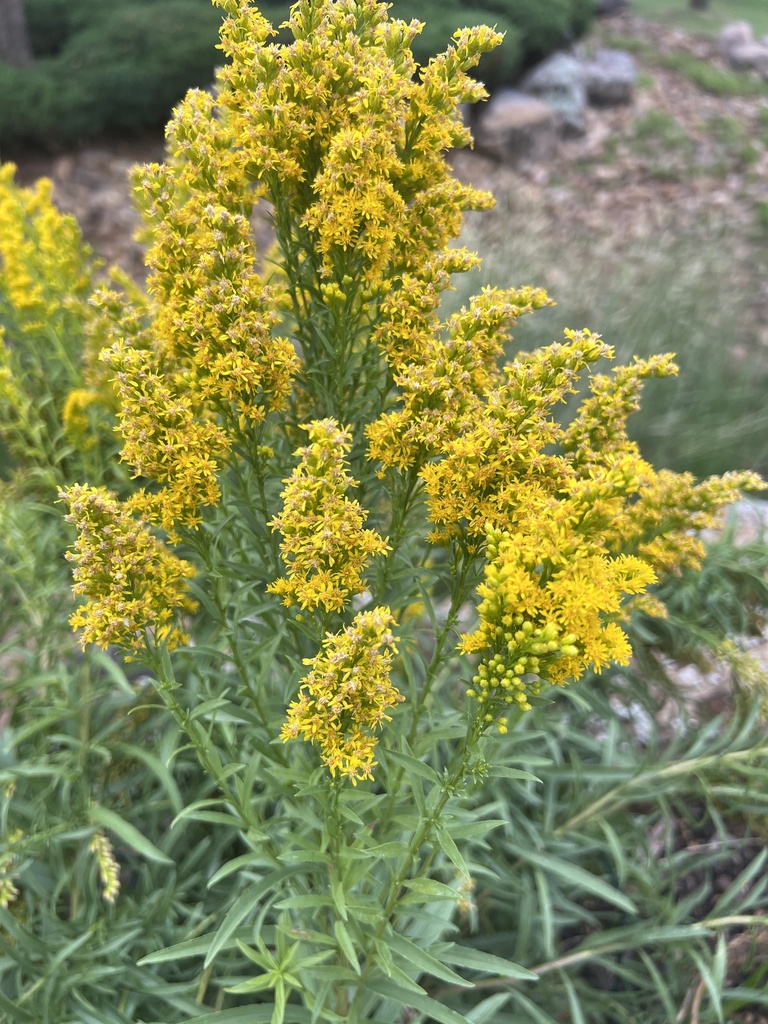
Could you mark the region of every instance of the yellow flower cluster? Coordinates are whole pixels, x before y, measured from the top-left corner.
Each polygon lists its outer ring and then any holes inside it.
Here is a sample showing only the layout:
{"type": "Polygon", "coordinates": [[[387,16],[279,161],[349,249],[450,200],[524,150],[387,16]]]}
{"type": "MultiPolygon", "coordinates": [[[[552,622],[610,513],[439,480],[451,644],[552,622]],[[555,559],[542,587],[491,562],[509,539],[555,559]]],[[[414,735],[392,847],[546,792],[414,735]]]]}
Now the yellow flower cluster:
{"type": "Polygon", "coordinates": [[[136,519],[106,488],[75,485],[60,494],[71,510],[66,519],[78,529],[75,551],[67,556],[74,564],[74,591],[88,596],[87,602],[76,610],[71,619],[72,627],[82,629],[81,646],[93,643],[105,648],[113,644],[129,651],[137,651],[149,644],[164,644],[171,648],[188,639],[177,619],[174,608],[190,612],[196,607],[186,594],[185,581],[195,573],[192,567],[172,554],[149,532],[146,522],[136,519]]]}
{"type": "MultiPolygon", "coordinates": [[[[142,169],[134,181],[147,228],[148,294],[104,289],[99,298],[104,357],[119,394],[123,457],[148,484],[121,507],[103,490],[70,491],[74,521],[81,527],[76,587],[91,598],[75,619],[86,627],[85,642],[140,644],[182,638],[172,607],[185,608],[184,581],[191,571],[151,536],[145,525],[160,526],[173,541],[221,499],[220,473],[244,457],[263,481],[265,442],[278,452],[302,422],[310,437],[282,491],[283,508],[270,524],[279,533],[286,575],[268,585],[286,604],[338,614],[364,587],[367,562],[388,544],[365,525],[367,511],[349,495],[348,453],[364,434],[381,478],[404,472],[410,509],[423,491],[434,543],[454,544],[462,560],[486,549],[488,567],[480,592],[480,624],[460,642],[462,651],[481,656],[474,692],[492,720],[509,704],[527,708],[542,679],[559,683],[628,656],[620,621],[627,603],[659,575],[695,563],[702,550],[692,531],[710,523],[741,488],[758,485],[747,473],[697,484],[689,477],[653,471],[626,434],[626,417],[636,408],[644,379],[675,373],[671,357],[660,356],[590,379],[590,392],[568,428],[560,426],[554,411],[612,349],[590,331],[566,331],[566,340],[499,365],[518,318],[551,302],[540,288],[486,289],[443,323],[438,308],[452,276],[478,265],[477,255],[451,246],[467,210],[488,208],[493,198],[455,180],[444,152],[472,141],[458,107],[486,95],[468,72],[502,37],[484,26],[457,32],[449,49],[419,70],[409,48],[421,25],[388,18],[387,5],[371,0],[313,0],[292,5],[286,44],[270,43],[273,30],[249,0],[215,0],[225,11],[221,47],[229,61],[218,77],[216,96],[193,90],[178,107],[168,130],[168,160],[142,169]],[[259,269],[251,221],[259,200],[268,200],[276,235],[274,273],[259,269]]],[[[388,609],[359,615],[347,632],[328,636],[282,732],[318,742],[331,771],[370,778],[374,732],[400,697],[387,681],[392,647],[388,609]]],[[[71,431],[83,426],[88,399],[73,394],[67,407],[71,431]]]]}
{"type": "Polygon", "coordinates": [[[271,195],[283,198],[310,232],[314,251],[321,255],[323,275],[340,281],[350,267],[378,293],[387,294],[387,279],[406,270],[416,248],[434,252],[459,233],[462,211],[488,200],[447,175],[443,154],[447,149],[468,144],[470,137],[457,108],[485,96],[484,88],[465,74],[484,53],[501,43],[501,36],[485,26],[457,32],[452,47],[418,72],[409,47],[422,25],[388,18],[386,5],[370,0],[294,4],[288,24],[295,41],[280,47],[266,45],[272,30],[256,9],[245,0],[216,0],[228,15],[223,25],[222,48],[232,63],[222,71],[220,98],[236,143],[244,155],[246,174],[267,185],[271,195]]]}
{"type": "Polygon", "coordinates": [[[350,625],[339,634],[327,634],[322,650],[315,658],[304,662],[312,668],[303,680],[298,699],[288,707],[288,716],[281,733],[284,742],[299,737],[320,746],[322,759],[334,776],[338,773],[351,779],[354,784],[359,780],[371,778],[377,741],[374,733],[392,718],[386,713],[404,699],[391,682],[389,676],[395,644],[393,633],[394,620],[388,608],[378,607],[370,611],[358,613],[350,625]]]}
{"type": "Polygon", "coordinates": [[[134,505],[148,520],[162,526],[173,538],[177,524],[198,526],[202,507],[216,504],[220,496],[218,476],[236,438],[249,437],[269,411],[284,407],[299,361],[291,341],[273,335],[278,318],[269,290],[256,271],[256,252],[249,216],[257,196],[244,173],[233,135],[222,119],[215,117],[215,101],[208,93],[192,90],[180,105],[168,131],[169,158],[164,165],[149,164],[134,176],[138,203],[152,232],[146,260],[149,270],[147,298],[104,289],[97,298],[113,344],[101,356],[115,376],[120,403],[119,426],[124,441],[123,458],[140,475],[162,485],[135,498],[134,505]]]}
{"type": "MultiPolygon", "coordinates": [[[[562,545],[564,538],[555,525],[543,519],[536,532],[505,532],[487,527],[485,582],[478,587],[480,624],[477,630],[462,637],[459,647],[463,653],[482,652],[483,659],[468,695],[478,699],[491,722],[507,704],[530,710],[529,696],[539,695],[541,679],[560,685],[581,676],[589,667],[598,672],[612,661],[627,664],[631,653],[627,637],[615,621],[622,616],[622,595],[639,593],[656,580],[652,568],[638,558],[626,554],[612,558],[589,549],[588,543],[562,545]]],[[[507,721],[502,717],[499,721],[502,732],[507,721]]]]}
{"type": "MultiPolygon", "coordinates": [[[[445,455],[453,442],[466,437],[472,431],[483,408],[484,394],[498,378],[497,364],[511,335],[511,329],[519,317],[551,302],[543,290],[530,288],[507,290],[485,289],[445,324],[446,339],[441,341],[429,330],[422,352],[417,345],[390,350],[390,358],[395,366],[394,380],[400,391],[400,408],[385,414],[368,427],[369,457],[379,460],[385,467],[396,466],[402,469],[436,455],[445,455]]],[[[393,300],[388,307],[391,315],[397,305],[393,300]]]]}
{"type": "Polygon", "coordinates": [[[18,464],[20,482],[27,483],[31,466],[41,467],[62,483],[70,466],[71,446],[82,452],[95,448],[99,440],[108,439],[112,425],[106,423],[104,413],[112,406],[112,396],[101,375],[94,373],[98,343],[94,343],[95,313],[89,305],[97,265],[83,241],[74,217],[62,214],[53,203],[51,182],[42,178],[31,189],[16,186],[14,164],[0,166],[0,322],[0,436],[18,464]],[[73,389],[82,400],[84,382],[93,387],[88,401],[93,414],[83,417],[83,402],[69,396],[73,389]]]}
{"type": "MultiPolygon", "coordinates": [[[[481,654],[481,663],[470,694],[480,701],[486,718],[505,728],[504,705],[528,709],[543,680],[560,684],[629,657],[629,645],[618,621],[626,615],[626,595],[641,595],[659,574],[696,564],[704,549],[694,531],[715,522],[718,511],[736,497],[740,488],[760,486],[755,474],[740,473],[695,484],[691,477],[652,470],[626,433],[626,417],[637,408],[643,380],[677,372],[670,356],[657,356],[590,379],[590,393],[568,427],[559,426],[552,409],[576,391],[581,373],[613,351],[590,331],[566,331],[565,342],[522,355],[500,369],[494,340],[505,341],[518,315],[547,303],[545,294],[529,289],[516,293],[485,292],[444,326],[445,340],[388,353],[397,364],[398,406],[368,427],[369,453],[386,467],[417,468],[426,493],[433,542],[446,543],[457,537],[470,552],[485,544],[488,563],[480,595],[479,628],[461,638],[460,651],[481,654]]],[[[646,610],[664,613],[660,604],[644,596],[646,610]]]]}
{"type": "Polygon", "coordinates": [[[164,371],[155,352],[130,346],[120,340],[109,352],[110,363],[116,372],[116,385],[120,401],[119,421],[124,440],[122,458],[133,467],[135,476],[151,480],[162,485],[159,489],[140,491],[131,497],[130,503],[147,521],[160,525],[174,540],[178,524],[195,527],[201,521],[201,506],[216,505],[220,496],[218,477],[220,466],[231,446],[228,436],[211,412],[200,408],[199,397],[182,372],[164,371]]]}
{"type": "Polygon", "coordinates": [[[52,182],[42,178],[31,188],[19,188],[14,184],[15,165],[8,163],[0,167],[0,307],[6,315],[10,315],[16,327],[24,333],[45,335],[52,329],[61,329],[64,319],[79,335],[86,310],[85,303],[91,290],[93,268],[88,259],[90,252],[82,243],[79,229],[74,217],[61,214],[52,202],[52,182]]]}
{"type": "Polygon", "coordinates": [[[697,483],[691,474],[656,470],[639,457],[637,446],[626,436],[626,418],[639,408],[643,380],[678,373],[670,355],[659,355],[616,368],[611,375],[597,374],[590,379],[590,395],[580,405],[577,414],[559,438],[560,447],[579,483],[584,514],[581,521],[595,534],[601,534],[606,551],[634,553],[653,566],[659,576],[699,567],[705,553],[701,531],[720,525],[723,509],[737,500],[743,490],[762,490],[767,485],[755,472],[733,472],[697,483]],[[618,465],[627,468],[626,481],[610,501],[605,490],[611,486],[610,476],[618,465]]]}
{"type": "Polygon", "coordinates": [[[300,460],[282,493],[283,511],[271,521],[271,527],[282,534],[281,553],[287,567],[287,576],[270,584],[269,591],[282,595],[285,605],[297,604],[304,609],[313,609],[321,605],[327,611],[342,611],[350,595],[359,594],[366,588],[361,574],[370,558],[387,550],[387,543],[374,531],[362,529],[368,514],[358,502],[347,497],[346,492],[357,483],[349,474],[345,456],[351,448],[351,434],[331,419],[312,423],[304,428],[309,434],[309,445],[295,451],[300,460]]]}
{"type": "MultiPolygon", "coordinates": [[[[14,851],[14,847],[23,837],[23,833],[19,830],[14,830],[6,835],[6,848],[0,856],[0,908],[5,909],[17,898],[19,891],[13,880],[20,856],[14,851]]],[[[13,792],[6,792],[6,796],[9,800],[13,792]]]]}
{"type": "Polygon", "coordinates": [[[113,905],[120,891],[120,870],[111,844],[105,833],[99,829],[93,836],[89,844],[88,849],[95,857],[103,889],[102,894],[104,900],[113,905]]]}

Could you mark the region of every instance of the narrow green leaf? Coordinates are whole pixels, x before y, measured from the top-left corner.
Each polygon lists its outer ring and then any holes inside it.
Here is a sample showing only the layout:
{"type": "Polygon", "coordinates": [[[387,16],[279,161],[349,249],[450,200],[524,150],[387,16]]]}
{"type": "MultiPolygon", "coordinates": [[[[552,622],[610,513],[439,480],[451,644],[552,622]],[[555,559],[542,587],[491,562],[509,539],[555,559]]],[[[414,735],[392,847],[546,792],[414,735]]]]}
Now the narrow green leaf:
{"type": "Polygon", "coordinates": [[[444,825],[438,823],[435,830],[437,839],[440,846],[443,851],[456,868],[460,872],[466,877],[470,877],[470,870],[456,844],[452,837],[444,825]]]}
{"type": "MultiPolygon", "coordinates": [[[[139,966],[168,962],[194,956],[203,956],[207,951],[215,932],[211,932],[205,935],[183,941],[142,957],[138,962],[139,966]]],[[[227,948],[235,946],[235,940],[233,939],[227,944],[227,948]]]]}
{"type": "Polygon", "coordinates": [[[230,701],[226,699],[225,695],[227,691],[226,690],[220,695],[203,701],[194,708],[190,715],[190,720],[195,720],[217,710],[230,706],[230,701]]]}
{"type": "Polygon", "coordinates": [[[713,907],[709,915],[711,917],[716,918],[726,913],[739,903],[755,876],[762,874],[765,862],[768,857],[768,846],[760,852],[732,882],[713,907]]]}
{"type": "Polygon", "coordinates": [[[347,908],[350,916],[364,924],[371,925],[377,928],[383,916],[381,904],[367,903],[357,899],[347,899],[347,908]]]}
{"type": "Polygon", "coordinates": [[[215,937],[212,941],[204,963],[205,968],[212,962],[217,954],[225,945],[246,916],[254,909],[265,894],[276,887],[287,877],[297,871],[296,867],[286,867],[270,874],[260,881],[249,885],[241,894],[227,913],[215,937]]]}
{"type": "Polygon", "coordinates": [[[483,1000],[469,1011],[466,1016],[468,1020],[475,1024],[494,1024],[497,1012],[510,1000],[510,993],[506,992],[504,993],[498,993],[483,1000]]]}
{"type": "Polygon", "coordinates": [[[150,860],[164,864],[174,865],[174,861],[159,849],[134,826],[126,821],[114,812],[98,804],[93,804],[89,810],[89,816],[93,822],[108,829],[143,856],[150,860]]]}
{"type": "Polygon", "coordinates": [[[381,750],[387,760],[392,760],[410,774],[414,774],[438,785],[442,784],[439,774],[432,767],[412,756],[392,749],[381,750]]]}
{"type": "Polygon", "coordinates": [[[388,842],[375,847],[372,847],[364,851],[366,856],[372,856],[378,858],[391,858],[403,856],[408,854],[408,848],[405,844],[397,842],[388,842]]]}
{"type": "Polygon", "coordinates": [[[286,897],[275,904],[276,909],[313,909],[332,906],[334,903],[332,896],[322,895],[302,895],[296,896],[286,897]]]}
{"type": "Polygon", "coordinates": [[[381,978],[369,981],[369,988],[383,998],[390,999],[405,1007],[411,1006],[420,1011],[440,1024],[472,1024],[466,1017],[425,994],[419,993],[403,987],[388,979],[381,978]]]}
{"type": "Polygon", "coordinates": [[[341,949],[349,963],[357,974],[361,973],[360,965],[356,953],[353,941],[345,925],[342,921],[336,921],[334,925],[334,933],[341,949]]]}
{"type": "Polygon", "coordinates": [[[559,976],[566,990],[570,1012],[570,1017],[572,1024],[587,1024],[583,1011],[574,986],[570,978],[565,971],[560,971],[559,976]]]}
{"type": "MultiPolygon", "coordinates": [[[[219,807],[220,808],[226,806],[225,798],[206,798],[206,799],[195,801],[182,809],[176,816],[171,824],[171,828],[175,827],[179,822],[186,819],[199,820],[198,815],[203,809],[219,807]]],[[[228,824],[235,827],[242,824],[238,818],[230,814],[228,824]]]]}
{"type": "Polygon", "coordinates": [[[287,1001],[287,996],[285,983],[282,977],[278,976],[276,983],[274,992],[275,998],[275,1003],[270,1024],[284,1024],[287,1001]]]}
{"type": "Polygon", "coordinates": [[[721,986],[704,960],[695,950],[688,950],[689,954],[699,970],[700,975],[710,997],[710,1007],[714,1012],[719,1024],[723,1024],[724,1019],[723,1014],[721,998],[721,986]]]}
{"type": "Polygon", "coordinates": [[[10,1015],[6,1018],[8,1021],[25,1022],[33,1022],[33,1015],[10,1000],[0,991],[0,1009],[4,1010],[10,1015]]]}
{"type": "Polygon", "coordinates": [[[537,981],[539,976],[528,969],[496,955],[459,944],[452,944],[441,953],[442,960],[469,969],[506,978],[537,981]]]}
{"type": "Polygon", "coordinates": [[[516,989],[511,989],[509,994],[511,999],[513,1000],[525,1010],[527,1014],[526,1020],[539,1024],[559,1024],[556,1020],[538,1008],[532,1000],[527,998],[523,993],[516,989]]]}
{"type": "Polygon", "coordinates": [[[272,987],[273,979],[271,975],[267,974],[262,974],[255,977],[225,988],[226,992],[234,994],[243,994],[267,990],[272,987]]]}
{"type": "Polygon", "coordinates": [[[234,858],[223,865],[216,871],[207,884],[207,888],[212,888],[219,882],[233,873],[249,867],[263,867],[264,863],[264,858],[259,854],[254,852],[250,852],[234,858]]]}
{"type": "Polygon", "coordinates": [[[512,779],[521,779],[541,783],[542,780],[530,773],[522,770],[510,768],[505,766],[495,765],[488,765],[488,774],[493,777],[498,777],[512,779]]]}
{"type": "MultiPolygon", "coordinates": [[[[637,949],[636,954],[644,965],[654,985],[656,994],[663,1005],[667,1020],[674,1021],[678,1011],[668,985],[653,959],[644,949],[637,949]]],[[[665,957],[659,957],[659,966],[663,971],[666,967],[665,957]]]]}
{"type": "Polygon", "coordinates": [[[738,987],[723,990],[723,998],[730,1000],[740,1000],[742,1005],[745,1003],[754,1003],[758,1005],[768,1007],[768,992],[746,987],[738,987]]]}
{"type": "Polygon", "coordinates": [[[337,877],[331,880],[330,888],[334,904],[338,913],[343,920],[347,922],[348,916],[344,888],[340,879],[337,877]]]}
{"type": "Polygon", "coordinates": [[[474,987],[472,982],[467,981],[455,972],[443,964],[427,950],[423,949],[406,937],[393,932],[391,932],[385,940],[393,952],[404,958],[411,967],[418,968],[419,973],[427,973],[444,981],[464,987],[474,987]]]}
{"type": "MultiPolygon", "coordinates": [[[[358,982],[359,974],[348,968],[336,965],[319,964],[308,969],[312,977],[324,982],[333,981],[341,981],[346,984],[358,982]]],[[[297,965],[303,970],[303,964],[297,965]]]]}
{"type": "Polygon", "coordinates": [[[601,879],[578,866],[548,854],[540,854],[508,843],[508,850],[516,857],[529,863],[547,873],[553,874],[634,915],[638,913],[636,906],[628,897],[601,879]]]}
{"type": "MultiPolygon", "coordinates": [[[[460,897],[458,890],[436,880],[425,878],[404,879],[403,886],[407,888],[420,897],[431,899],[440,899],[457,901],[460,897]]],[[[425,899],[419,902],[425,902],[425,899]]]]}
{"type": "Polygon", "coordinates": [[[554,926],[552,909],[553,903],[546,875],[540,868],[534,868],[533,871],[539,905],[539,925],[544,954],[547,959],[552,959],[554,955],[554,926]]]}
{"type": "MultiPolygon", "coordinates": [[[[255,950],[245,942],[241,940],[237,940],[237,946],[244,955],[264,971],[270,971],[276,966],[276,962],[271,953],[267,950],[266,954],[255,950]]],[[[264,948],[265,944],[261,937],[260,945],[264,948]]]]}
{"type": "Polygon", "coordinates": [[[183,801],[178,787],[173,777],[165,764],[154,754],[135,744],[119,743],[114,745],[114,750],[141,761],[145,764],[161,784],[168,796],[175,815],[183,809],[183,801]]]}
{"type": "Polygon", "coordinates": [[[458,840],[463,839],[469,839],[484,835],[490,830],[504,826],[508,824],[505,819],[486,819],[480,821],[451,826],[451,832],[454,838],[458,840]]]}

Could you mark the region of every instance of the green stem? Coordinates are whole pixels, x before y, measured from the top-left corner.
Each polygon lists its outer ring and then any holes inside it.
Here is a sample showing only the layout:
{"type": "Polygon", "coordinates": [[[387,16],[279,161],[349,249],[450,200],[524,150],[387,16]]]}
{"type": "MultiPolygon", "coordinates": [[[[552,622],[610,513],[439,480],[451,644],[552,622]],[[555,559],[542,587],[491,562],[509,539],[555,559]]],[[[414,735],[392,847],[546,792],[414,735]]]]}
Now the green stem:
{"type": "MultiPolygon", "coordinates": [[[[482,723],[479,717],[468,725],[466,741],[457,751],[446,775],[440,796],[434,808],[413,834],[402,864],[390,887],[382,918],[369,943],[365,955],[365,964],[358,982],[356,994],[349,1008],[349,1020],[354,1024],[360,1003],[366,993],[367,981],[376,965],[375,950],[377,944],[392,924],[404,882],[412,876],[420,851],[441,819],[443,810],[463,779],[482,729],[482,723]]],[[[432,852],[423,861],[418,877],[423,875],[425,865],[431,862],[432,852]]]]}
{"type": "MultiPolygon", "coordinates": [[[[443,663],[443,651],[447,642],[457,623],[459,611],[466,599],[471,585],[467,582],[471,566],[470,560],[464,557],[453,592],[452,600],[445,623],[435,636],[435,646],[426,673],[419,698],[413,708],[411,724],[407,738],[410,747],[416,738],[420,721],[425,710],[428,697],[439,676],[439,671],[443,663]]],[[[380,823],[380,833],[384,838],[400,791],[405,772],[404,768],[398,767],[390,783],[388,802],[380,823]]]]}

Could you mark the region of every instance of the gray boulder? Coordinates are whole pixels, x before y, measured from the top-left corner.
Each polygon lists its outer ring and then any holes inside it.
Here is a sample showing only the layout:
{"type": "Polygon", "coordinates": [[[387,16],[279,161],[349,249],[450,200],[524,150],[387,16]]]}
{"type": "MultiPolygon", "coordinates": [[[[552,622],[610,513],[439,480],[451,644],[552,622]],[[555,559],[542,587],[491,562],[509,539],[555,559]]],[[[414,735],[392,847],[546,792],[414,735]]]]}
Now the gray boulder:
{"type": "Polygon", "coordinates": [[[583,68],[584,82],[589,102],[599,106],[626,104],[632,101],[637,75],[636,63],[629,53],[620,50],[600,49],[595,52],[592,60],[584,63],[583,68]]]}
{"type": "Polygon", "coordinates": [[[743,21],[729,24],[723,28],[718,38],[718,48],[721,55],[732,68],[739,70],[755,70],[768,79],[768,36],[759,42],[754,39],[752,29],[749,23],[743,21]]]}
{"type": "Polygon", "coordinates": [[[562,135],[583,135],[586,129],[585,117],[586,95],[582,65],[578,59],[564,52],[558,52],[545,60],[526,75],[521,84],[523,91],[544,101],[553,109],[558,129],[562,135]]]}
{"type": "Polygon", "coordinates": [[[539,99],[512,89],[502,89],[494,93],[488,104],[481,110],[475,132],[475,145],[477,150],[506,164],[514,165],[523,162],[545,162],[553,155],[557,142],[555,116],[550,106],[539,99]]]}
{"type": "Polygon", "coordinates": [[[729,55],[729,65],[736,70],[754,70],[768,75],[768,47],[756,42],[752,43],[733,47],[729,55]]]}
{"type": "Polygon", "coordinates": [[[730,64],[733,51],[746,46],[750,46],[755,44],[752,28],[748,21],[732,22],[722,28],[718,38],[718,49],[721,56],[730,64]]]}

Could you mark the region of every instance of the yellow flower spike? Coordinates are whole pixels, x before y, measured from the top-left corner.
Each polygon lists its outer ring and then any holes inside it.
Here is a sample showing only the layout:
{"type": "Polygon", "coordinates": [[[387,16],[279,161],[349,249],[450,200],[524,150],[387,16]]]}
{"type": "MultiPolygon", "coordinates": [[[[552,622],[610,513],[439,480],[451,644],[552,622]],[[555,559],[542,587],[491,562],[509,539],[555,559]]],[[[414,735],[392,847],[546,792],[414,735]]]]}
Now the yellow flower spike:
{"type": "Polygon", "coordinates": [[[348,777],[355,786],[359,780],[373,778],[374,752],[378,740],[375,735],[391,717],[387,712],[405,699],[391,683],[389,676],[393,655],[397,650],[392,630],[395,623],[388,607],[377,607],[370,611],[358,613],[348,627],[339,634],[327,634],[322,649],[314,659],[304,661],[311,667],[301,686],[297,700],[291,704],[281,734],[283,741],[299,738],[319,745],[323,762],[333,774],[348,777]]]}
{"type": "Polygon", "coordinates": [[[314,422],[303,428],[309,433],[309,445],[296,451],[300,461],[282,492],[283,510],[269,525],[281,534],[281,552],[288,574],[269,585],[269,590],[282,596],[286,605],[297,604],[303,609],[322,607],[327,611],[341,611],[351,596],[362,592],[366,586],[362,574],[369,559],[388,550],[387,542],[373,531],[362,529],[368,514],[359,503],[347,497],[347,491],[357,483],[349,476],[346,456],[351,446],[351,434],[332,419],[314,422]]]}
{"type": "Polygon", "coordinates": [[[70,620],[74,628],[81,629],[80,646],[92,643],[105,648],[113,644],[129,652],[141,650],[147,643],[162,642],[170,648],[186,641],[187,637],[178,620],[177,611],[193,611],[197,605],[187,595],[186,581],[195,573],[191,566],[175,556],[149,532],[146,522],[138,519],[105,488],[76,485],[59,494],[71,509],[66,519],[79,530],[74,552],[66,556],[73,562],[74,592],[87,595],[88,601],[75,612],[70,620]]]}
{"type": "Polygon", "coordinates": [[[106,903],[113,904],[118,896],[120,889],[120,874],[119,865],[115,857],[111,843],[103,831],[99,831],[94,834],[89,844],[88,849],[95,857],[102,886],[102,896],[106,903]]]}

